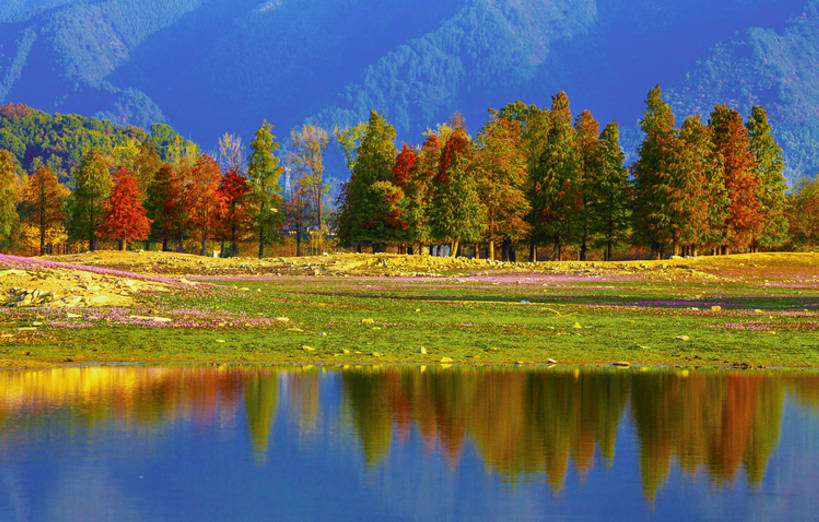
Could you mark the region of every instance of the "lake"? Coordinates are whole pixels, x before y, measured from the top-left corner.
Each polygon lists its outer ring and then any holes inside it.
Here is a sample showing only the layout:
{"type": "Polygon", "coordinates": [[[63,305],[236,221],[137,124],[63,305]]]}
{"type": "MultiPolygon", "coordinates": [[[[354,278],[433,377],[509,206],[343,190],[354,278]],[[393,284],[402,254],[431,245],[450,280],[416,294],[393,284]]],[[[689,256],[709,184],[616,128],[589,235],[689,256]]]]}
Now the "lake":
{"type": "Polygon", "coordinates": [[[362,367],[261,366],[177,367],[110,366],[0,371],[0,520],[290,520],[479,519],[483,520],[650,519],[816,520],[819,502],[819,372],[703,369],[451,367],[434,366],[362,367]]]}

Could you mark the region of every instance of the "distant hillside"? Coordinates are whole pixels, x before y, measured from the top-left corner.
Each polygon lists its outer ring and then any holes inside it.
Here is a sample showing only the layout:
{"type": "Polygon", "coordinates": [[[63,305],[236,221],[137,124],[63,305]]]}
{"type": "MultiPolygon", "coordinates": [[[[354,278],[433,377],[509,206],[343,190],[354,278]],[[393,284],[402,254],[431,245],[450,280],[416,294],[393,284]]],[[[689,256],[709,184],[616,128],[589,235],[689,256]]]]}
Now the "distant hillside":
{"type": "Polygon", "coordinates": [[[747,115],[753,105],[764,104],[768,112],[778,141],[785,151],[787,175],[791,181],[799,175],[815,176],[819,169],[819,47],[819,2],[813,1],[808,3],[803,13],[789,22],[785,30],[780,32],[768,29],[753,28],[736,38],[717,45],[667,94],[676,111],[682,114],[700,113],[706,116],[717,103],[725,102],[747,115]]]}
{"type": "Polygon", "coordinates": [[[38,161],[67,172],[79,164],[84,153],[94,147],[103,154],[117,158],[129,148],[147,141],[152,141],[163,160],[170,159],[172,146],[195,149],[196,145],[184,139],[166,124],[151,125],[150,133],[138,127],[114,125],[109,121],[69,114],[50,114],[19,104],[7,104],[0,107],[0,147],[13,153],[23,168],[30,172],[38,161]]]}
{"type": "Polygon", "coordinates": [[[153,122],[167,122],[209,147],[225,131],[239,132],[248,140],[263,119],[273,122],[280,137],[308,119],[330,126],[365,120],[370,109],[378,110],[397,126],[401,140],[417,142],[422,130],[461,111],[474,132],[486,117],[486,110],[518,99],[544,106],[558,90],[567,90],[575,113],[588,107],[601,122],[616,119],[622,124],[625,147],[633,152],[640,138],[635,128],[647,90],[657,82],[666,87],[679,116],[694,111],[708,113],[716,102],[728,101],[745,111],[752,102],[767,105],[775,129],[786,150],[790,177],[817,171],[816,0],[636,0],[626,3],[615,0],[304,0],[5,0],[0,6],[0,102],[26,103],[49,112],[79,113],[146,128],[153,122]]]}

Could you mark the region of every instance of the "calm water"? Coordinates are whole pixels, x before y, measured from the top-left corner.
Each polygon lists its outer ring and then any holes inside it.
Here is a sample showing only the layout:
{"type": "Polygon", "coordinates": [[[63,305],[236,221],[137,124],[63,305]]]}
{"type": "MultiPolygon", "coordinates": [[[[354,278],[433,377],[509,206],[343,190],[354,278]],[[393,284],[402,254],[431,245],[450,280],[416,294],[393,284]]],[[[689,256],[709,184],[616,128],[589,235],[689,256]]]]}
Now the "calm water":
{"type": "Polygon", "coordinates": [[[0,372],[0,520],[131,520],[480,519],[499,520],[578,519],[701,519],[816,520],[819,509],[819,373],[774,373],[697,370],[640,371],[401,368],[299,368],[290,366],[242,369],[110,367],[0,372]]]}

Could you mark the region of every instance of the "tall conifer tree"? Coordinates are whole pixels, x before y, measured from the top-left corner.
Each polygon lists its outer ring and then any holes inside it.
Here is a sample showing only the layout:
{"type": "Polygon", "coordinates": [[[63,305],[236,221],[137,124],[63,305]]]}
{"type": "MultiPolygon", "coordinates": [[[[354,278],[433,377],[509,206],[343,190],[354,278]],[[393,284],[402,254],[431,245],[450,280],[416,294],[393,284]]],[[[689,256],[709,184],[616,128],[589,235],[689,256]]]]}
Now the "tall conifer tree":
{"type": "Polygon", "coordinates": [[[645,136],[639,148],[639,158],[634,167],[634,181],[635,197],[633,217],[633,234],[636,242],[650,247],[655,255],[659,255],[670,242],[669,226],[670,216],[668,212],[668,195],[672,188],[670,181],[670,169],[674,154],[673,141],[675,136],[674,117],[671,106],[662,99],[662,92],[659,85],[651,89],[646,100],[646,108],[640,123],[641,129],[645,136]]]}
{"type": "Polygon", "coordinates": [[[750,149],[750,137],[738,112],[722,104],[715,108],[710,117],[709,126],[712,130],[714,143],[718,152],[722,157],[725,170],[725,184],[730,201],[726,218],[727,243],[726,250],[731,247],[742,248],[750,246],[761,231],[764,223],[763,209],[759,200],[760,181],[756,161],[750,149]]]}
{"type": "Polygon", "coordinates": [[[284,217],[280,209],[284,200],[280,194],[279,179],[284,169],[279,158],[274,154],[280,146],[272,132],[272,125],[264,121],[262,125],[257,131],[250,145],[252,152],[249,158],[248,167],[248,184],[250,189],[246,196],[248,208],[254,231],[258,241],[258,257],[262,259],[265,246],[276,239],[278,227],[284,217]]]}
{"type": "Polygon", "coordinates": [[[760,180],[759,191],[759,199],[764,219],[763,228],[752,246],[756,249],[757,245],[768,247],[782,245],[787,238],[788,224],[785,216],[786,202],[786,183],[783,175],[784,161],[782,150],[776,141],[772,133],[772,128],[768,120],[766,110],[761,106],[754,106],[746,124],[750,137],[750,147],[757,164],[757,174],[760,180]]]}
{"type": "Polygon", "coordinates": [[[396,133],[394,127],[375,111],[371,111],[365,132],[356,149],[355,160],[347,160],[353,167],[349,181],[345,184],[340,199],[340,209],[338,221],[338,236],[341,243],[347,245],[356,245],[360,248],[364,243],[375,246],[383,242],[385,238],[379,235],[376,224],[372,219],[380,203],[378,192],[371,189],[377,182],[389,182],[392,178],[392,169],[396,155],[395,145],[396,133]]]}
{"type": "Polygon", "coordinates": [[[619,143],[619,130],[616,122],[611,122],[604,129],[600,136],[597,152],[596,168],[593,172],[589,210],[594,231],[598,239],[595,243],[604,249],[604,259],[611,261],[613,246],[626,239],[630,224],[631,210],[630,187],[627,170],[624,166],[625,158],[619,143]]]}

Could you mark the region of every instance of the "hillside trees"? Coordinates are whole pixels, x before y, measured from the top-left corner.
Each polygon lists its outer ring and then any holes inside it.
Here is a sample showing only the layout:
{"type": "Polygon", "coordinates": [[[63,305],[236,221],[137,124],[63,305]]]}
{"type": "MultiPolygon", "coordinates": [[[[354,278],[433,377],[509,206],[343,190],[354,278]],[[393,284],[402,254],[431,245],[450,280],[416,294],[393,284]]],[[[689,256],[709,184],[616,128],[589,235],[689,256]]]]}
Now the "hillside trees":
{"type": "Polygon", "coordinates": [[[262,125],[257,131],[250,145],[252,153],[249,158],[248,167],[248,182],[250,189],[246,197],[248,213],[255,234],[258,241],[258,257],[262,259],[265,246],[273,241],[277,236],[278,226],[283,218],[280,208],[282,201],[278,182],[283,170],[280,159],[274,154],[280,146],[272,133],[272,125],[264,121],[262,125]]]}
{"type": "Polygon", "coordinates": [[[37,228],[39,235],[39,249],[40,255],[44,255],[46,251],[46,237],[51,229],[62,224],[65,218],[64,202],[71,192],[64,185],[60,184],[56,172],[46,165],[40,165],[35,173],[29,176],[23,190],[23,200],[29,207],[28,223],[37,228]]]}
{"type": "Polygon", "coordinates": [[[140,202],[138,182],[134,174],[123,167],[119,168],[112,176],[113,185],[101,223],[96,227],[100,237],[117,241],[121,250],[125,250],[129,241],[142,240],[147,239],[150,229],[150,221],[146,216],[146,211],[140,202]]]}

